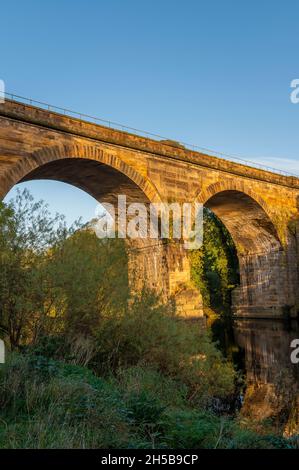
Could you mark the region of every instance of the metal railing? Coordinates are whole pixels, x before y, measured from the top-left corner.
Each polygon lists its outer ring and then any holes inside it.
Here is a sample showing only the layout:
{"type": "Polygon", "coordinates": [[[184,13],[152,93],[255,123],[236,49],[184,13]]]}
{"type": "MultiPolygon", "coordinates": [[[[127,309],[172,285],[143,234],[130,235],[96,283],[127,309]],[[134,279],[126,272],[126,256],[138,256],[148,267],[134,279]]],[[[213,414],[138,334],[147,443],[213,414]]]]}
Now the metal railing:
{"type": "Polygon", "coordinates": [[[216,157],[255,168],[285,176],[299,177],[299,175],[280,169],[269,166],[250,160],[233,155],[216,151],[210,149],[187,143],[183,141],[178,141],[164,136],[121,124],[116,122],[97,117],[87,114],[78,112],[65,108],[60,107],[43,102],[28,98],[12,93],[0,91],[0,97],[20,103],[27,104],[41,108],[57,114],[67,116],[87,122],[101,125],[113,129],[148,138],[157,141],[169,141],[163,144],[176,148],[176,144],[183,146],[186,149],[199,152],[214,157],[216,157]]]}

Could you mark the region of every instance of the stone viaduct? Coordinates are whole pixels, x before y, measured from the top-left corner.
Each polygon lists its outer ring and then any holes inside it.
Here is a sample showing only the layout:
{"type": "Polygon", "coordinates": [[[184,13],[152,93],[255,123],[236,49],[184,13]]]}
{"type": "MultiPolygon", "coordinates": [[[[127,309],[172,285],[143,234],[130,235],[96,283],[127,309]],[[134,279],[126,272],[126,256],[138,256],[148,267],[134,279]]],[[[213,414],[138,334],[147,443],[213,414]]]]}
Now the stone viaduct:
{"type": "MultiPolygon", "coordinates": [[[[55,179],[79,187],[101,202],[114,202],[118,194],[126,194],[128,202],[200,202],[213,211],[227,227],[236,245],[240,268],[240,286],[233,291],[233,310],[237,316],[264,317],[280,317],[287,312],[296,317],[299,310],[298,268],[299,264],[299,226],[298,222],[299,190],[299,179],[291,176],[285,176],[207,155],[176,146],[170,141],[157,141],[11,100],[6,100],[0,107],[0,199],[17,183],[37,179],[55,179]]],[[[144,284],[160,292],[164,298],[173,298],[179,315],[190,317],[199,317],[203,315],[201,295],[191,284],[188,251],[179,243],[157,243],[153,245],[153,240],[143,241],[129,255],[129,267],[135,288],[144,284]]]]}

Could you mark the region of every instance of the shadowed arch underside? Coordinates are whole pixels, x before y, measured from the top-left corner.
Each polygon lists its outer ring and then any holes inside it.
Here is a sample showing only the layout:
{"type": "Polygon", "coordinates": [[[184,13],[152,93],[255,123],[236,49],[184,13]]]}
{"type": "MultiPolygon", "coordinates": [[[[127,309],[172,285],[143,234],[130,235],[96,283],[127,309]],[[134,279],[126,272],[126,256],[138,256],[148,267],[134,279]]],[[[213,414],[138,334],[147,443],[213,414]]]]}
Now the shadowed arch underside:
{"type": "MultiPolygon", "coordinates": [[[[101,201],[113,202],[118,191],[127,195],[129,201],[148,202],[177,201],[181,203],[199,201],[210,206],[224,222],[230,231],[237,246],[241,266],[242,285],[235,293],[236,312],[241,313],[241,303],[243,298],[245,310],[248,306],[258,314],[264,310],[277,317],[281,316],[283,306],[288,305],[295,316],[299,308],[298,270],[299,262],[299,178],[279,174],[204,154],[114,129],[11,100],[6,100],[0,107],[0,198],[4,197],[13,186],[20,181],[41,178],[57,179],[76,185],[101,201]],[[231,194],[219,194],[230,190],[231,194]]],[[[166,285],[168,290],[176,296],[190,285],[187,255],[176,249],[168,254],[161,248],[162,255],[155,258],[154,248],[147,246],[142,251],[148,251],[149,256],[136,262],[141,269],[138,278],[151,277],[151,285],[166,285]],[[168,280],[158,275],[166,267],[168,280]]],[[[190,296],[181,295],[181,304],[186,312],[186,305],[198,309],[198,299],[190,292],[190,296]]]]}
{"type": "Polygon", "coordinates": [[[114,168],[108,165],[98,161],[84,158],[65,158],[50,162],[38,167],[26,175],[20,182],[22,182],[39,179],[58,180],[75,186],[83,190],[100,202],[108,202],[117,205],[117,195],[126,195],[128,203],[136,202],[149,203],[149,199],[139,186],[125,174],[114,168]]]}
{"type": "Polygon", "coordinates": [[[242,255],[264,253],[269,251],[282,249],[277,232],[273,224],[263,208],[250,196],[242,192],[234,190],[225,190],[212,196],[205,204],[208,208],[212,210],[228,229],[232,236],[239,254],[242,255]]]}
{"type": "Polygon", "coordinates": [[[240,286],[233,291],[233,310],[236,315],[249,316],[272,316],[287,309],[291,311],[295,303],[295,298],[289,295],[288,282],[289,274],[287,269],[286,254],[281,243],[276,229],[265,209],[265,205],[258,201],[253,196],[234,189],[221,191],[213,195],[205,202],[205,206],[215,213],[229,231],[236,246],[239,260],[240,274],[240,286]]]}
{"type": "Polygon", "coordinates": [[[54,179],[70,183],[84,190],[100,201],[97,194],[107,201],[112,190],[127,191],[128,197],[131,201],[151,202],[155,201],[160,202],[160,196],[154,185],[145,177],[115,155],[94,146],[80,145],[63,145],[50,147],[36,151],[26,157],[16,158],[11,162],[6,171],[1,174],[1,197],[5,196],[8,191],[17,183],[34,179],[54,179]]]}
{"type": "MultiPolygon", "coordinates": [[[[154,185],[144,176],[115,156],[92,147],[68,146],[58,146],[35,152],[30,158],[25,158],[20,161],[16,161],[15,167],[6,174],[6,187],[8,191],[16,183],[37,180],[55,180],[67,183],[77,187],[86,192],[100,202],[113,204],[117,216],[118,203],[117,199],[118,195],[126,196],[127,204],[134,203],[143,203],[147,206],[152,202],[161,202],[160,196],[154,185]]],[[[190,268],[187,254],[180,244],[175,244],[170,247],[164,244],[161,240],[141,239],[134,240],[127,239],[129,280],[132,293],[140,291],[145,287],[149,288],[159,294],[162,301],[174,300],[178,315],[197,318],[203,315],[201,294],[190,286],[190,268]]]]}

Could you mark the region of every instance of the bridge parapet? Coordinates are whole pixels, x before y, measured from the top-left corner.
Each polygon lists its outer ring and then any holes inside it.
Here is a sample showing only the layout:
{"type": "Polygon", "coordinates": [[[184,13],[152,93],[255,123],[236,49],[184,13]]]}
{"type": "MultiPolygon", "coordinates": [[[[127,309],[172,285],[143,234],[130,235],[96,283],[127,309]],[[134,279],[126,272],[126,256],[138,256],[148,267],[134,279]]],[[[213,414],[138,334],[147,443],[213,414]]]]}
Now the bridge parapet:
{"type": "Polygon", "coordinates": [[[289,187],[299,189],[299,178],[292,175],[279,174],[279,170],[274,172],[256,168],[252,166],[239,163],[200,152],[187,149],[173,144],[171,140],[166,140],[159,141],[94,123],[73,117],[68,116],[34,106],[7,99],[4,103],[0,103],[0,116],[17,120],[55,130],[108,143],[146,152],[156,155],[199,165],[204,167],[229,173],[289,187]]]}

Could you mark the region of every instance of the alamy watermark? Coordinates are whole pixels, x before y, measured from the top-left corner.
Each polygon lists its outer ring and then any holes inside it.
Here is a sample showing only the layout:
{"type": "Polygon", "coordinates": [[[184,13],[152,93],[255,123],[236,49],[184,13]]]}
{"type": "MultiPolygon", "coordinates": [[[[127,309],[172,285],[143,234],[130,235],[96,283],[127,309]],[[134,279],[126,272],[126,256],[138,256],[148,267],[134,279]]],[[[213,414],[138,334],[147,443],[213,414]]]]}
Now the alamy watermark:
{"type": "Polygon", "coordinates": [[[185,249],[197,249],[202,246],[203,236],[203,205],[197,202],[189,203],[180,203],[176,202],[170,203],[127,203],[126,195],[119,195],[117,199],[117,205],[106,203],[99,204],[96,209],[96,219],[93,225],[93,229],[99,238],[112,238],[147,239],[164,239],[183,240],[185,249]]]}
{"type": "Polygon", "coordinates": [[[3,340],[1,338],[0,341],[0,364],[6,363],[5,362],[5,345],[3,340]]]}
{"type": "Polygon", "coordinates": [[[293,339],[290,344],[290,347],[294,349],[293,350],[291,353],[290,358],[292,363],[294,364],[298,364],[299,362],[299,339],[293,339]]]}
{"type": "Polygon", "coordinates": [[[5,100],[5,84],[3,80],[0,80],[0,103],[3,103],[5,100]]]}
{"type": "Polygon", "coordinates": [[[299,79],[293,79],[291,82],[290,87],[291,85],[292,90],[290,94],[290,99],[293,104],[298,104],[299,102],[299,79]]]}

